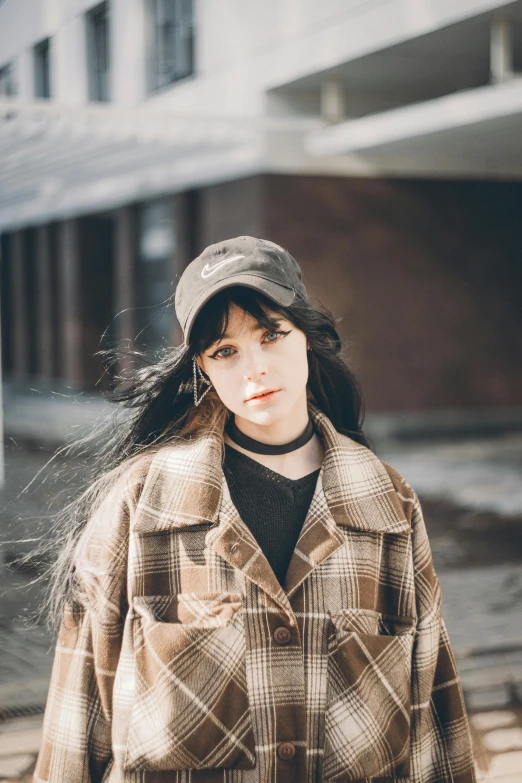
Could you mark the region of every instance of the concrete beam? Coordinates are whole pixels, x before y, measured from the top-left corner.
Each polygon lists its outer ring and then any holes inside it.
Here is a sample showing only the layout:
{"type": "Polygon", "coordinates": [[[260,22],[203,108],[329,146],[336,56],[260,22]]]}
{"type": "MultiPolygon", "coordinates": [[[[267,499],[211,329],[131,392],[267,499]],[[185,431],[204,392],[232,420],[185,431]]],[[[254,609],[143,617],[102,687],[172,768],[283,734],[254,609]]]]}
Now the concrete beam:
{"type": "Polygon", "coordinates": [[[305,148],[313,155],[332,155],[385,147],[392,143],[475,125],[498,118],[519,115],[522,123],[522,78],[517,78],[497,85],[490,85],[453,94],[410,106],[403,107],[344,122],[338,125],[310,133],[305,141],[305,148]]]}

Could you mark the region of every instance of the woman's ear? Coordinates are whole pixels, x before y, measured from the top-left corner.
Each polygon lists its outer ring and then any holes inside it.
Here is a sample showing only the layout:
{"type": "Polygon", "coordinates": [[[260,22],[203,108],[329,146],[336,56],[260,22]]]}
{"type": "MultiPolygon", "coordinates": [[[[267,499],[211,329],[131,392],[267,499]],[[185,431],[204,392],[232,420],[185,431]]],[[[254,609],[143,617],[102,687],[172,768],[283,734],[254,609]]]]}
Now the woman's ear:
{"type": "Polygon", "coordinates": [[[206,371],[202,360],[200,356],[197,356],[196,359],[198,365],[200,370],[204,373],[205,377],[208,377],[208,375],[206,371]]]}

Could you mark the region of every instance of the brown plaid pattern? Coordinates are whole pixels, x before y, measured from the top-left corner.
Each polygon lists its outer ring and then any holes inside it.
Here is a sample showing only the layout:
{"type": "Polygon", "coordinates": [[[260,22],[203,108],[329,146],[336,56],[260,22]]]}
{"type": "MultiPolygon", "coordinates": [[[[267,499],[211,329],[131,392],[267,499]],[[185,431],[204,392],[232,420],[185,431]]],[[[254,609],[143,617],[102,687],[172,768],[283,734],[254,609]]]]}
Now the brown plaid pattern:
{"type": "Polygon", "coordinates": [[[441,613],[441,595],[417,495],[401,477],[366,448],[338,433],[325,415],[312,404],[309,409],[326,448],[315,493],[282,588],[257,543],[231,501],[221,465],[223,442],[219,433],[161,448],[153,457],[139,457],[93,517],[84,536],[90,569],[77,569],[89,597],[74,615],[68,607],[58,639],[34,783],[309,783],[361,781],[385,783],[472,783],[475,779],[467,719],[457,671],[441,613]],[[277,750],[282,743],[293,743],[294,755],[277,750]]]}

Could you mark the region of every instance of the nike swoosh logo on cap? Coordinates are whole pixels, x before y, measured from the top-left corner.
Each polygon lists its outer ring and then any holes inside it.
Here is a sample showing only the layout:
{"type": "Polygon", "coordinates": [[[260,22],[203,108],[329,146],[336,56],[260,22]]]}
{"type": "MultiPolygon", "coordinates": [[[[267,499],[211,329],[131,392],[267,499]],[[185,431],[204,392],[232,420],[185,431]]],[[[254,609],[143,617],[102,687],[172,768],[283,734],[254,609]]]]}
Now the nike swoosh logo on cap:
{"type": "Polygon", "coordinates": [[[201,278],[207,278],[213,274],[225,265],[234,261],[237,261],[245,258],[245,255],[237,255],[226,259],[222,260],[211,266],[207,263],[204,267],[201,272],[201,278]]]}

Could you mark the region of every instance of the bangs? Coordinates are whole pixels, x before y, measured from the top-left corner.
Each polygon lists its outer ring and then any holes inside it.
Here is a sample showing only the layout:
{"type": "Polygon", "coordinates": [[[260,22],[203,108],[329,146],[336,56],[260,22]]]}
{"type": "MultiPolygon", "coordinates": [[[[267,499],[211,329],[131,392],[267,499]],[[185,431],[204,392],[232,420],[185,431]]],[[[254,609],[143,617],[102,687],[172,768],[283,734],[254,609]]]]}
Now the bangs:
{"type": "Polygon", "coordinates": [[[235,305],[251,316],[260,329],[276,330],[282,316],[288,320],[287,309],[274,302],[259,291],[243,286],[232,286],[219,292],[206,303],[198,315],[191,331],[190,343],[195,354],[199,354],[206,350],[215,343],[222,340],[227,331],[231,306],[235,305]]]}

